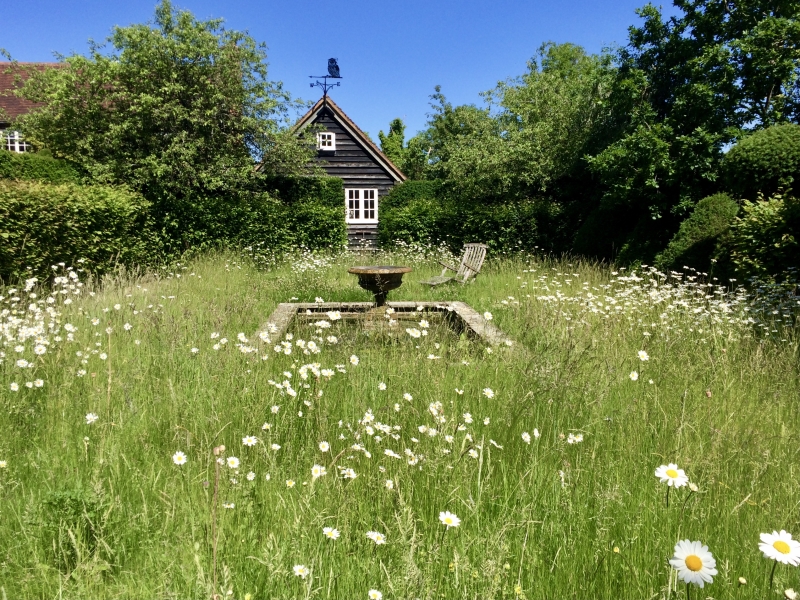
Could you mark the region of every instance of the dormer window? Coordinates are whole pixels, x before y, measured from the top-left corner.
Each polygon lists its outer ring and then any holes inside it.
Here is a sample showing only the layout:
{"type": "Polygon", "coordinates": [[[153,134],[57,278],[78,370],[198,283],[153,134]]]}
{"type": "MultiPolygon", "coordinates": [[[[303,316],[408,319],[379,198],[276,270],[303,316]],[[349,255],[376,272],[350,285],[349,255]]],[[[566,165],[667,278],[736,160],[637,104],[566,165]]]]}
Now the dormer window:
{"type": "Polygon", "coordinates": [[[323,151],[336,151],[336,144],[335,133],[329,132],[318,132],[317,135],[317,146],[318,150],[323,151]]]}

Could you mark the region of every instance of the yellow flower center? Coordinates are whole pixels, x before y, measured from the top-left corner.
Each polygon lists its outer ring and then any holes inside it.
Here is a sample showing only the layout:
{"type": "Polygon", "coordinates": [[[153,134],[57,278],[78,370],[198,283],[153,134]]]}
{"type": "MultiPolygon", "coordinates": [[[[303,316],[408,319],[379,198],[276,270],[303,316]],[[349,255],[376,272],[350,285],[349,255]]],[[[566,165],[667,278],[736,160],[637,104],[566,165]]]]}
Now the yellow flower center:
{"type": "Polygon", "coordinates": [[[773,543],[773,547],[781,553],[784,554],[790,554],[790,548],[788,544],[784,541],[778,540],[773,543]]]}
{"type": "Polygon", "coordinates": [[[676,470],[672,469],[667,469],[666,471],[666,475],[671,478],[676,478],[678,477],[678,473],[676,470]]]}
{"type": "Polygon", "coordinates": [[[703,565],[702,561],[697,555],[691,555],[685,558],[685,564],[689,570],[696,572],[702,569],[703,565]]]}

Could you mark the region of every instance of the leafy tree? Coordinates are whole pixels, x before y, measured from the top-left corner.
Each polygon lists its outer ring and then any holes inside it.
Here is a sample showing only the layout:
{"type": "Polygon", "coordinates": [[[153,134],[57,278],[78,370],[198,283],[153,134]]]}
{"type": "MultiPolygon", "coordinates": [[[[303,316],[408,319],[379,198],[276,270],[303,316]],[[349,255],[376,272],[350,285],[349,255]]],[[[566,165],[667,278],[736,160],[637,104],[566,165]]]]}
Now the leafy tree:
{"type": "Polygon", "coordinates": [[[30,100],[43,103],[44,107],[22,118],[19,124],[26,136],[50,149],[54,156],[65,158],[83,167],[94,181],[126,185],[144,194],[154,205],[157,217],[169,227],[180,228],[180,214],[186,214],[196,198],[218,198],[221,203],[243,201],[255,186],[254,161],[262,161],[267,173],[299,173],[313,151],[281,127],[292,101],[280,84],[268,81],[265,48],[243,33],[224,29],[221,20],[198,21],[188,12],[175,10],[168,0],[163,0],[156,8],[154,23],[113,28],[108,47],[91,43],[87,57],[75,54],[64,59],[62,67],[32,73],[21,93],[30,100]]]}
{"type": "Polygon", "coordinates": [[[800,58],[800,0],[675,0],[675,5],[683,12],[664,21],[659,10],[650,4],[637,11],[644,21],[640,27],[630,27],[629,45],[618,53],[619,75],[610,98],[617,130],[607,148],[589,158],[590,167],[605,191],[598,210],[615,215],[614,220],[631,235],[622,258],[650,258],[666,241],[697,200],[718,190],[719,167],[724,147],[745,130],[798,119],[797,104],[800,58]]]}
{"type": "Polygon", "coordinates": [[[394,163],[398,165],[403,162],[404,154],[404,139],[405,125],[399,117],[390,122],[388,135],[381,130],[378,135],[383,153],[394,163]]]}

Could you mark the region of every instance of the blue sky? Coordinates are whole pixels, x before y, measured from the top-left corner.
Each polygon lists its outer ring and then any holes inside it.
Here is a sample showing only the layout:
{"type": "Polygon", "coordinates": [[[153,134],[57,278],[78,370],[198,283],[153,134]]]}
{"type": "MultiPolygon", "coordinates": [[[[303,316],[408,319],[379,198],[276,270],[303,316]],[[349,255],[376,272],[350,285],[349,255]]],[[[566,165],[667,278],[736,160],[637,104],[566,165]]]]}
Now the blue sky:
{"type": "MultiPolygon", "coordinates": [[[[320,98],[319,88],[310,89],[308,75],[324,74],[329,56],[339,59],[343,82],[330,95],[355,122],[376,140],[379,129],[387,130],[389,121],[399,116],[407,123],[406,137],[425,127],[430,95],[437,84],[453,104],[480,103],[479,93],[495,86],[498,81],[524,73],[528,61],[544,41],[577,43],[591,52],[626,43],[628,26],[640,22],[634,12],[645,0],[563,0],[559,2],[536,0],[455,1],[389,0],[340,0],[331,3],[317,0],[251,1],[176,0],[174,4],[201,19],[223,17],[228,29],[247,30],[256,40],[268,43],[270,79],[280,80],[293,95],[310,101],[320,98]]],[[[52,61],[54,53],[85,53],[88,39],[105,39],[113,26],[152,21],[156,0],[128,0],[124,2],[103,0],[0,0],[0,44],[18,61],[52,61]]],[[[672,5],[663,5],[664,14],[675,14],[672,5]]]]}

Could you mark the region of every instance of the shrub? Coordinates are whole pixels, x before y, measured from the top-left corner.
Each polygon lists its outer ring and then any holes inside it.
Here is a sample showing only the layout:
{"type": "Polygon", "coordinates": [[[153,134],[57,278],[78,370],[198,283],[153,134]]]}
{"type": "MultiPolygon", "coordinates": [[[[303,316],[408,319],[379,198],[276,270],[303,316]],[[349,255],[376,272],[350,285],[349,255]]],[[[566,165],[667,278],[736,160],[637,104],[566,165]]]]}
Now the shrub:
{"type": "Polygon", "coordinates": [[[42,275],[48,273],[51,265],[60,262],[74,264],[80,259],[84,259],[84,266],[96,272],[109,269],[117,262],[125,264],[146,264],[160,254],[160,245],[149,226],[148,217],[149,204],[139,196],[123,189],[100,186],[79,186],[71,182],[58,185],[34,182],[0,180],[0,277],[7,280],[28,276],[32,273],[42,275]]]}
{"type": "Polygon", "coordinates": [[[729,234],[720,248],[720,253],[729,253],[731,262],[739,276],[764,278],[779,277],[792,267],[800,266],[800,199],[776,194],[768,199],[761,198],[755,202],[745,201],[742,210],[742,216],[735,219],[729,234]]]}
{"type": "Polygon", "coordinates": [[[800,125],[786,124],[771,127],[756,132],[738,142],[727,154],[722,163],[725,182],[729,191],[736,197],[755,200],[759,192],[768,197],[778,192],[781,187],[787,190],[800,184],[800,125]]]}
{"type": "Polygon", "coordinates": [[[425,196],[438,189],[433,185],[416,185],[436,182],[408,182],[400,186],[401,190],[411,183],[415,184],[410,192],[406,189],[399,194],[390,193],[382,204],[379,228],[379,241],[383,246],[398,242],[418,242],[436,245],[444,243],[454,250],[458,250],[464,242],[484,242],[494,250],[504,250],[544,248],[548,249],[560,242],[559,211],[555,204],[539,199],[526,199],[497,203],[487,203],[477,200],[464,201],[445,195],[441,197],[425,196]]]}
{"type": "Polygon", "coordinates": [[[80,179],[80,172],[76,167],[67,161],[55,159],[42,153],[18,153],[0,150],[0,179],[35,180],[52,183],[77,183],[80,179]]]}
{"type": "Polygon", "coordinates": [[[679,230],[672,239],[666,249],[656,256],[655,262],[661,269],[678,269],[685,265],[692,267],[702,272],[709,272],[711,268],[711,259],[719,239],[731,226],[739,210],[739,205],[727,194],[721,193],[701,199],[692,213],[680,226],[679,230]]]}

